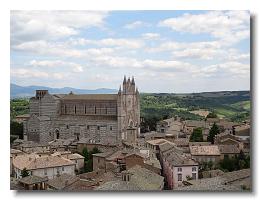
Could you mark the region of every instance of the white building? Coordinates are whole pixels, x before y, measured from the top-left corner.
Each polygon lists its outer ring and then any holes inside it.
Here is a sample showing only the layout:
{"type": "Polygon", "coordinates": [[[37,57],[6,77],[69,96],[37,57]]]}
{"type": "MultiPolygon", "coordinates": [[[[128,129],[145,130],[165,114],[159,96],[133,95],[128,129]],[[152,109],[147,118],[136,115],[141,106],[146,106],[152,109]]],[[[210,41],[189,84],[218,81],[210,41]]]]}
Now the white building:
{"type": "Polygon", "coordinates": [[[76,164],[72,161],[61,156],[41,156],[34,154],[31,154],[27,155],[21,155],[16,157],[13,161],[13,165],[14,169],[15,177],[19,179],[23,177],[22,176],[21,174],[23,169],[29,170],[28,171],[30,175],[32,175],[42,177],[49,177],[47,178],[51,179],[55,178],[58,175],[65,173],[73,175],[75,174],[75,170],[76,164]]]}

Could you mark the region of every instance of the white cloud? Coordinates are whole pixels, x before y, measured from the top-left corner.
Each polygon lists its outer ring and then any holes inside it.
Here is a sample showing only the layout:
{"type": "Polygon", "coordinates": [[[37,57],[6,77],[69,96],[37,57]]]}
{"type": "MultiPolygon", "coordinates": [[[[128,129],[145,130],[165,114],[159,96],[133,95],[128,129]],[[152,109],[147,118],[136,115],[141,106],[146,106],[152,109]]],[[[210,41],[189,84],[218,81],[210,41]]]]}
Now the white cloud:
{"type": "Polygon", "coordinates": [[[11,69],[11,77],[16,78],[23,78],[21,79],[29,78],[44,79],[48,80],[49,79],[57,79],[61,80],[66,78],[69,77],[69,73],[65,73],[61,72],[57,73],[50,73],[42,71],[36,69],[20,68],[16,69],[15,67],[15,69],[11,69]]]}
{"type": "Polygon", "coordinates": [[[192,69],[194,66],[188,63],[174,60],[155,60],[147,59],[142,62],[143,67],[147,67],[156,70],[161,70],[163,71],[167,69],[167,70],[176,71],[184,71],[192,69]]]}
{"type": "Polygon", "coordinates": [[[211,35],[212,37],[217,38],[229,43],[235,43],[240,41],[249,37],[250,14],[246,11],[211,11],[201,14],[185,14],[179,17],[173,18],[169,18],[159,22],[159,26],[163,26],[168,27],[175,31],[184,32],[195,34],[207,33],[211,35]]]}
{"type": "Polygon", "coordinates": [[[144,33],[143,35],[142,33],[142,37],[145,39],[149,39],[147,40],[152,39],[159,39],[160,38],[160,34],[158,33],[144,33]]]}
{"type": "Polygon", "coordinates": [[[145,26],[148,27],[146,26],[150,26],[150,24],[142,21],[136,21],[125,25],[124,28],[129,29],[134,29],[145,26]]]}
{"type": "Polygon", "coordinates": [[[192,72],[192,76],[195,77],[213,77],[211,76],[220,77],[224,77],[227,79],[233,77],[242,77],[240,78],[250,77],[250,64],[246,64],[234,61],[227,62],[216,64],[211,65],[195,69],[192,72]]]}
{"type": "Polygon", "coordinates": [[[189,48],[179,51],[173,51],[172,54],[174,58],[186,58],[193,59],[193,58],[197,59],[210,60],[216,58],[216,56],[221,56],[219,55],[223,52],[222,51],[218,49],[208,48],[189,48]]]}
{"type": "Polygon", "coordinates": [[[140,48],[144,46],[144,42],[138,39],[133,39],[127,38],[129,39],[121,38],[107,38],[99,40],[89,40],[82,38],[79,38],[75,39],[70,39],[68,43],[72,45],[78,45],[82,46],[89,45],[95,45],[105,47],[116,47],[123,48],[136,49],[140,48]]]}
{"type": "Polygon", "coordinates": [[[59,42],[61,43],[55,42],[47,42],[42,40],[40,41],[35,41],[25,42],[21,44],[11,46],[12,50],[16,51],[20,51],[24,53],[29,53],[48,56],[68,57],[79,58],[86,58],[94,56],[98,56],[110,54],[114,52],[114,49],[110,48],[97,48],[81,49],[71,48],[67,43],[59,42]]]}
{"type": "Polygon", "coordinates": [[[57,67],[62,69],[63,67],[67,67],[71,68],[73,72],[83,72],[83,66],[80,65],[72,62],[67,62],[59,60],[41,60],[39,61],[35,60],[31,60],[29,63],[30,66],[38,67],[42,67],[44,68],[46,67],[57,68],[57,67]]]}
{"type": "Polygon", "coordinates": [[[94,26],[103,26],[104,20],[108,14],[107,12],[100,11],[36,11],[11,11],[11,43],[15,44],[27,41],[44,40],[48,40],[61,38],[79,34],[80,28],[86,28],[94,26]]]}
{"type": "Polygon", "coordinates": [[[50,75],[46,72],[43,72],[35,70],[33,70],[22,68],[18,68],[20,69],[11,69],[11,75],[12,77],[25,78],[48,78],[49,76],[50,75]]]}

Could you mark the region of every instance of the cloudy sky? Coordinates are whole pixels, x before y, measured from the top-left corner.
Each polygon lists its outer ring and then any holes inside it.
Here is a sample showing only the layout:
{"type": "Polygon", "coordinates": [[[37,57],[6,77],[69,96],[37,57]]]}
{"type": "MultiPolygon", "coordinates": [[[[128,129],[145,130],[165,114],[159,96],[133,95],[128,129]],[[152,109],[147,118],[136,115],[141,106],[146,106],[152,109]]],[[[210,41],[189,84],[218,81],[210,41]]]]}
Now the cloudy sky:
{"type": "Polygon", "coordinates": [[[245,11],[113,11],[109,12],[99,11],[11,11],[11,82],[22,86],[37,85],[55,87],[71,87],[87,89],[106,88],[118,88],[124,75],[134,76],[140,92],[189,92],[235,90],[248,90],[250,86],[250,13],[245,11]]]}

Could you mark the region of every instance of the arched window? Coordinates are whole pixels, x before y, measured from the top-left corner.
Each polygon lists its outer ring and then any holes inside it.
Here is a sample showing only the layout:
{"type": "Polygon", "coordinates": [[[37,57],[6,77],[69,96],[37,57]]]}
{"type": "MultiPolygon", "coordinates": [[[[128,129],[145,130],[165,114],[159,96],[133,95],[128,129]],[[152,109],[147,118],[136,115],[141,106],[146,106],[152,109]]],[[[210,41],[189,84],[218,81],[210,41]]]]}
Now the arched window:
{"type": "Polygon", "coordinates": [[[76,114],[76,104],[74,107],[74,114],[76,114]]]}

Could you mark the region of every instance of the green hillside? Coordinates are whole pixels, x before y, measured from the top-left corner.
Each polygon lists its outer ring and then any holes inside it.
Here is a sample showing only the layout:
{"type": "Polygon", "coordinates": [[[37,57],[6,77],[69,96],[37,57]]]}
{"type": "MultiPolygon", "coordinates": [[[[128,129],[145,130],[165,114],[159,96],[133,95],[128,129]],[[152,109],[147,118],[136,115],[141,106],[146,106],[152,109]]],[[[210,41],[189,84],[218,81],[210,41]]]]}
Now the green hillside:
{"type": "Polygon", "coordinates": [[[250,118],[250,96],[249,91],[236,91],[232,92],[228,91],[227,92],[223,92],[210,92],[202,93],[180,94],[171,94],[165,93],[151,94],[145,93],[141,94],[141,116],[145,118],[150,118],[154,117],[163,119],[177,115],[186,119],[200,119],[203,118],[188,111],[203,109],[216,113],[220,117],[229,119],[235,121],[241,121],[250,118]]]}

